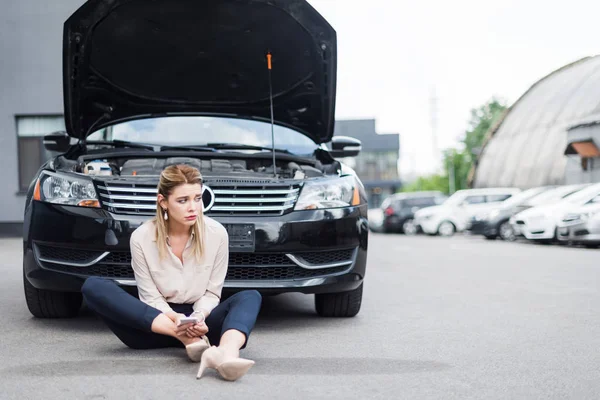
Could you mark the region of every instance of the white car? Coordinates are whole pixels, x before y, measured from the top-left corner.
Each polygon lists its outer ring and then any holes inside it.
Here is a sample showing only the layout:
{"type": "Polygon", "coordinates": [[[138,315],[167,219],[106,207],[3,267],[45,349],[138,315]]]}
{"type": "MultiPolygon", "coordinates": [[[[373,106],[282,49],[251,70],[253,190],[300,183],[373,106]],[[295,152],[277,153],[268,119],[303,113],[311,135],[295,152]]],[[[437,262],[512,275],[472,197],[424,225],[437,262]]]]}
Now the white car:
{"type": "Polygon", "coordinates": [[[530,208],[513,216],[510,221],[511,225],[516,232],[529,240],[546,242],[555,240],[557,237],[557,226],[564,216],[575,208],[582,206],[600,194],[600,183],[588,186],[565,197],[559,201],[530,208]]]}
{"type": "Polygon", "coordinates": [[[557,236],[559,241],[570,242],[592,246],[600,245],[600,194],[592,199],[586,204],[566,214],[558,224],[557,229],[557,236]]]}
{"type": "Polygon", "coordinates": [[[424,208],[415,213],[415,223],[420,226],[424,233],[432,235],[436,234],[442,236],[451,236],[456,232],[464,231],[468,226],[473,216],[490,211],[520,191],[518,188],[486,188],[482,189],[470,189],[460,190],[450,196],[442,205],[424,208]]]}

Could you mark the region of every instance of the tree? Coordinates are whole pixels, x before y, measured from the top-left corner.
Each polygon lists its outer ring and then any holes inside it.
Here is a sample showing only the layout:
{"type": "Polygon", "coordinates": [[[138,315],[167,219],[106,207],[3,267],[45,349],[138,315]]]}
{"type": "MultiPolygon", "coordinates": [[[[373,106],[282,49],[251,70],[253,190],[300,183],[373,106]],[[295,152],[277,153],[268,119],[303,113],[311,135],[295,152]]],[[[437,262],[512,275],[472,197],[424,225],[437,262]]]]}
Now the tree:
{"type": "Polygon", "coordinates": [[[444,173],[421,177],[414,182],[403,187],[402,191],[407,192],[425,190],[439,190],[445,193],[449,194],[452,189],[458,190],[467,188],[467,181],[469,172],[479,153],[488,133],[503,116],[507,108],[504,101],[494,97],[478,108],[471,110],[471,117],[468,123],[468,127],[460,141],[460,148],[451,148],[444,150],[442,155],[443,161],[444,173]],[[450,185],[450,176],[453,176],[454,185],[450,185]]]}

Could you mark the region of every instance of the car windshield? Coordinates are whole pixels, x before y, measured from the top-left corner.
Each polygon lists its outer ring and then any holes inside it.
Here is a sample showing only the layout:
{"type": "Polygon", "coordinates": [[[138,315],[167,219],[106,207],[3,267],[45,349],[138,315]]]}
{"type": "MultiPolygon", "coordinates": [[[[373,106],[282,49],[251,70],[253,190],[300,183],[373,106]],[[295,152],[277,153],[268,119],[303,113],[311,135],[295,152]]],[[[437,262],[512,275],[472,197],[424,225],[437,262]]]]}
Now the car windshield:
{"type": "MultiPolygon", "coordinates": [[[[203,146],[209,143],[220,143],[237,144],[266,147],[271,147],[271,124],[266,122],[233,118],[194,116],[177,116],[175,117],[163,117],[135,120],[113,125],[95,132],[87,139],[92,140],[117,140],[169,146],[203,146]]],[[[274,125],[275,148],[287,150],[292,153],[299,155],[310,155],[319,146],[306,136],[299,132],[285,127],[274,125]]]]}
{"type": "Polygon", "coordinates": [[[510,197],[510,198],[503,202],[503,207],[511,207],[522,204],[533,197],[538,195],[542,192],[546,190],[545,188],[533,188],[518,193],[510,197]]]}
{"type": "Polygon", "coordinates": [[[462,191],[458,191],[453,194],[445,200],[442,204],[445,205],[449,205],[451,206],[461,204],[464,199],[466,195],[466,193],[462,191]]]}
{"type": "Polygon", "coordinates": [[[561,200],[563,201],[574,204],[584,203],[595,197],[600,191],[600,184],[596,184],[585,188],[570,195],[561,200]]]}
{"type": "Polygon", "coordinates": [[[530,206],[537,206],[546,204],[550,204],[567,198],[576,194],[584,187],[582,186],[569,185],[571,186],[564,186],[560,187],[544,192],[539,195],[532,198],[526,204],[530,206]]]}

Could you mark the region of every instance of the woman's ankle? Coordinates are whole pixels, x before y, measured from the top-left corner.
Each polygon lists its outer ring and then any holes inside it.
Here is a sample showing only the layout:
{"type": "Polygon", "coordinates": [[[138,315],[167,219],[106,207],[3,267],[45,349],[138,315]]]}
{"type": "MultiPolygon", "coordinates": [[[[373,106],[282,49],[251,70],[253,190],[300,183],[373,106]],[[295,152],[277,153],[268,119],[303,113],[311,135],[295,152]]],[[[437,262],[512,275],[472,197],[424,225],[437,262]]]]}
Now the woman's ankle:
{"type": "Polygon", "coordinates": [[[219,347],[225,359],[239,358],[239,349],[234,346],[221,344],[219,347]]]}

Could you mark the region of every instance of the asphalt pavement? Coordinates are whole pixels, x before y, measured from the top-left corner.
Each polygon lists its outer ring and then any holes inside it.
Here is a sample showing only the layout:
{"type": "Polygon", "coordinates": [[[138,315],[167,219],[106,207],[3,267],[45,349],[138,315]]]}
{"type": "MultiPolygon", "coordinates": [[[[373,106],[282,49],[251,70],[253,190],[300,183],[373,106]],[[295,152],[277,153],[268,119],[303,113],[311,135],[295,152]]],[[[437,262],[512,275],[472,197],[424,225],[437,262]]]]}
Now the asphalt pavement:
{"type": "Polygon", "coordinates": [[[259,320],[243,356],[257,361],[253,369],[238,382],[223,382],[212,369],[200,380],[194,379],[198,365],[187,360],[182,349],[129,350],[93,315],[85,310],[76,320],[38,320],[29,315],[22,290],[21,241],[17,239],[0,239],[0,303],[3,311],[0,332],[0,399],[10,399],[326,399],[600,399],[600,250],[482,240],[471,237],[440,238],[434,237],[372,234],[362,311],[352,319],[323,319],[314,314],[313,297],[295,294],[265,298],[259,320]]]}

